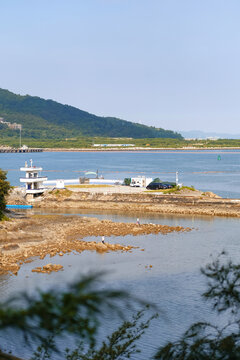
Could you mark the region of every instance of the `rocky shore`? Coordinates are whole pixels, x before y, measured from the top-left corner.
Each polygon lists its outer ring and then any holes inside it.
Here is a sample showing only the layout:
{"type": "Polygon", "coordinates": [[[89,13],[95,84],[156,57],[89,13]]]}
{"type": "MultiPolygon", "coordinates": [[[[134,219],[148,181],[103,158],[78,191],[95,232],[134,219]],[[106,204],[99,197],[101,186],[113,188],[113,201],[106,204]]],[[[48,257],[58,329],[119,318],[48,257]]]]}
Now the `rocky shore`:
{"type": "MultiPolygon", "coordinates": [[[[125,186],[93,187],[76,187],[60,190],[49,190],[42,196],[32,202],[34,207],[58,209],[73,209],[96,210],[119,211],[137,214],[144,213],[172,214],[191,215],[223,216],[230,217],[240,217],[240,199],[224,199],[211,192],[202,192],[197,190],[183,189],[178,192],[167,194],[160,192],[150,191],[140,188],[133,188],[125,186]]],[[[16,189],[9,195],[8,204],[26,204],[28,203],[21,192],[16,189]]]]}
{"type": "Polygon", "coordinates": [[[42,199],[34,202],[34,207],[47,208],[74,208],[92,210],[101,210],[131,212],[136,214],[141,212],[148,213],[171,214],[194,215],[222,216],[233,217],[240,217],[240,199],[223,199],[216,195],[210,192],[203,193],[199,191],[183,190],[182,192],[170,194],[165,194],[157,192],[135,191],[137,192],[117,192],[111,187],[104,190],[88,189],[88,191],[83,189],[77,191],[63,190],[56,190],[46,193],[42,199]]]}
{"type": "MultiPolygon", "coordinates": [[[[22,263],[31,261],[36,255],[42,259],[48,254],[52,257],[56,255],[62,256],[66,253],[73,251],[80,253],[85,250],[101,252],[116,251],[131,251],[133,247],[120,244],[111,244],[107,242],[101,243],[101,236],[113,236],[140,235],[154,233],[166,234],[173,231],[187,231],[191,229],[179,227],[172,227],[152,224],[118,223],[107,220],[99,220],[95,218],[72,216],[50,215],[34,215],[27,218],[16,218],[0,223],[0,274],[10,273],[17,274],[22,263]],[[84,237],[100,237],[98,241],[84,241],[84,237]]],[[[240,199],[223,199],[209,192],[205,193],[194,190],[182,190],[178,193],[166,194],[159,192],[147,192],[141,189],[132,189],[120,187],[90,188],[78,188],[48,191],[41,197],[34,200],[34,207],[57,209],[65,209],[69,208],[90,210],[120,211],[126,213],[134,213],[139,218],[141,213],[222,216],[240,217],[240,199]]],[[[9,195],[8,204],[22,204],[27,202],[22,193],[16,189],[9,195]]],[[[38,268],[33,271],[48,273],[61,270],[61,265],[48,264],[45,268],[38,268]]]]}
{"type": "MultiPolygon", "coordinates": [[[[22,219],[14,219],[0,223],[0,274],[10,273],[17,275],[21,265],[24,263],[32,261],[33,257],[37,256],[42,259],[48,254],[52,257],[56,255],[62,256],[66,253],[73,251],[80,253],[84,250],[101,252],[118,251],[131,251],[134,247],[120,244],[111,244],[107,242],[101,243],[101,237],[99,242],[81,240],[85,237],[113,236],[140,235],[153,233],[157,234],[159,233],[166,234],[173,231],[190,231],[189,227],[185,229],[179,226],[175,227],[151,224],[119,223],[106,220],[99,220],[94,218],[74,216],[48,215],[36,215],[22,219]]],[[[50,266],[40,271],[38,268],[37,272],[48,272],[62,269],[50,266]]]]}

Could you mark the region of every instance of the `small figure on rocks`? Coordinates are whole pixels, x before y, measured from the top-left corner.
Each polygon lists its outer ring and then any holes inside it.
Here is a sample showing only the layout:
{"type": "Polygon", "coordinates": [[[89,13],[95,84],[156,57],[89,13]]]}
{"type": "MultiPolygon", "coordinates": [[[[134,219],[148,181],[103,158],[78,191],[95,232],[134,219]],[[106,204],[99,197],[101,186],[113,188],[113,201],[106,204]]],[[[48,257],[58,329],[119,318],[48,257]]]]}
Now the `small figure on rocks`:
{"type": "Polygon", "coordinates": [[[102,236],[102,244],[106,243],[105,242],[105,238],[106,237],[102,236]]]}
{"type": "Polygon", "coordinates": [[[138,225],[140,225],[140,222],[138,217],[136,223],[138,225]]]}

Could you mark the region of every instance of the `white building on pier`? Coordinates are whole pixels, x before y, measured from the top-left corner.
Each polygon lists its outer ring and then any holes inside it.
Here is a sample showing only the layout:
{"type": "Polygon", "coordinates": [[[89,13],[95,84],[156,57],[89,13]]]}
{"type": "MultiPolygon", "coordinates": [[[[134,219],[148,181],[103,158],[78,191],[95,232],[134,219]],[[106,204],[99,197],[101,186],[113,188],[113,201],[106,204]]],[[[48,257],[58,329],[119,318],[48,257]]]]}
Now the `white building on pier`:
{"type": "Polygon", "coordinates": [[[25,163],[25,167],[21,167],[19,171],[25,171],[25,178],[20,178],[20,183],[25,183],[26,195],[28,195],[33,198],[33,197],[43,193],[45,189],[43,185],[43,181],[47,181],[47,177],[38,176],[40,171],[41,173],[42,169],[43,168],[39,167],[33,166],[32,160],[30,160],[30,165],[29,167],[26,161],[25,163]]]}

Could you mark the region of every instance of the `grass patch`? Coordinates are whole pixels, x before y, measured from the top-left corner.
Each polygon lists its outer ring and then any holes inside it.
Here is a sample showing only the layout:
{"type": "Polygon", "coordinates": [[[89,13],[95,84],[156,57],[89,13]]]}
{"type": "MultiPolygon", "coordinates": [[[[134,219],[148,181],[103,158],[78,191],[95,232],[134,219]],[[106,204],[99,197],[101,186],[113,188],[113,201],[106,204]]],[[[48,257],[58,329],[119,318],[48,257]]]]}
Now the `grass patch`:
{"type": "Polygon", "coordinates": [[[170,189],[165,189],[151,190],[147,190],[143,192],[159,192],[164,194],[168,194],[179,193],[183,190],[188,190],[195,191],[197,190],[193,187],[195,186],[188,187],[190,186],[186,186],[178,187],[180,186],[176,186],[170,189]]]}
{"type": "Polygon", "coordinates": [[[166,194],[178,193],[182,191],[183,190],[197,191],[196,190],[193,186],[190,187],[186,186],[182,186],[182,187],[177,186],[171,189],[169,189],[163,190],[163,193],[166,194]]]}
{"type": "Polygon", "coordinates": [[[163,190],[163,193],[166,194],[179,193],[183,187],[181,188],[179,186],[169,189],[163,190]]]}
{"type": "Polygon", "coordinates": [[[72,193],[73,192],[67,189],[55,189],[50,192],[50,193],[55,196],[58,197],[66,197],[71,196],[72,193]]]}
{"type": "Polygon", "coordinates": [[[186,186],[183,186],[182,189],[187,189],[192,191],[196,191],[195,187],[192,185],[190,187],[186,186]]]}

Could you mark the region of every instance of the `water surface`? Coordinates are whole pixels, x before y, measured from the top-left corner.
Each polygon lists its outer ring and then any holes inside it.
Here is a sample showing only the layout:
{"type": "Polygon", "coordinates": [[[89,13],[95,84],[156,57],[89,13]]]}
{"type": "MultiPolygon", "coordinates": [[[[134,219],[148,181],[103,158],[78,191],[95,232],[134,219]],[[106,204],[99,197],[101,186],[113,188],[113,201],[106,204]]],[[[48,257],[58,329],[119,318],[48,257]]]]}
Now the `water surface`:
{"type": "Polygon", "coordinates": [[[95,171],[98,169],[100,174],[109,179],[123,179],[126,177],[132,177],[140,175],[145,175],[154,178],[158,177],[162,180],[175,181],[175,175],[177,170],[179,173],[179,182],[189,186],[193,185],[194,187],[203,191],[212,191],[223,197],[240,198],[240,151],[225,150],[173,151],[167,151],[131,152],[53,152],[9,154],[0,154],[0,167],[8,171],[8,178],[12,185],[19,186],[19,177],[24,174],[20,173],[19,168],[32,158],[35,165],[42,166],[44,170],[43,174],[47,176],[50,180],[57,179],[68,179],[77,178],[84,175],[84,171],[95,171]],[[220,153],[222,160],[217,160],[220,153]]]}
{"type": "MultiPolygon", "coordinates": [[[[37,259],[33,262],[22,266],[18,276],[5,276],[0,279],[1,298],[4,299],[17,292],[22,291],[34,292],[37,287],[45,290],[57,286],[64,289],[65,284],[72,281],[89,272],[107,272],[104,281],[107,286],[127,289],[135,296],[155,304],[164,311],[164,317],[154,321],[139,344],[143,353],[137,355],[132,359],[139,360],[148,359],[158,347],[167,341],[176,339],[192,322],[215,319],[215,315],[211,311],[208,305],[202,301],[200,295],[205,288],[205,282],[200,273],[200,267],[211,261],[211,253],[214,257],[225,249],[234,260],[238,261],[240,252],[239,233],[239,219],[234,218],[187,216],[166,216],[147,214],[140,216],[140,221],[165,224],[174,226],[178,225],[193,228],[191,232],[138,236],[112,237],[105,238],[108,242],[137,246],[138,248],[129,253],[113,252],[105,254],[99,254],[95,252],[72,253],[63,257],[46,258],[42,260],[37,259]],[[41,266],[50,262],[64,265],[64,271],[49,275],[32,273],[31,268],[41,266]]],[[[118,213],[111,214],[98,211],[90,214],[76,209],[67,212],[75,213],[81,216],[93,216],[102,219],[110,219],[116,221],[136,221],[135,215],[118,213]]],[[[119,319],[106,316],[103,320],[105,334],[118,327],[119,319]]],[[[100,241],[101,237],[87,239],[100,241]]],[[[55,212],[48,209],[47,213],[55,212]]],[[[38,214],[41,210],[35,210],[38,214]]]]}
{"type": "MultiPolygon", "coordinates": [[[[203,302],[200,296],[205,288],[205,282],[200,273],[200,267],[211,261],[211,253],[214,257],[225,249],[234,260],[238,261],[240,253],[239,228],[239,219],[218,217],[141,214],[140,221],[194,228],[191,232],[141,236],[111,237],[105,240],[139,247],[128,253],[114,253],[100,254],[93,252],[85,252],[40,260],[36,258],[33,262],[22,266],[17,277],[13,276],[0,276],[0,299],[3,300],[20,291],[35,292],[37,287],[44,290],[54,287],[64,288],[66,284],[87,273],[105,271],[106,275],[104,281],[108,287],[120,287],[131,291],[133,295],[155,304],[164,311],[165,317],[153,322],[143,339],[139,343],[142,353],[135,356],[135,360],[144,360],[149,358],[159,346],[170,340],[174,340],[193,322],[201,320],[210,320],[215,318],[208,305],[203,302]],[[64,265],[64,271],[49,275],[32,273],[34,267],[43,265],[52,262],[64,265]]],[[[80,152],[49,152],[26,154],[0,154],[0,167],[8,171],[8,178],[12,185],[19,185],[20,167],[32,158],[35,165],[44,167],[43,173],[50,179],[68,179],[82,177],[87,170],[99,171],[105,178],[116,179],[140,175],[144,175],[171,181],[175,181],[175,172],[179,171],[179,181],[186,185],[193,186],[203,191],[210,190],[223,197],[240,198],[240,151],[210,151],[163,151],[141,152],[80,152]],[[220,153],[222,160],[217,160],[220,153]]],[[[105,212],[97,211],[89,213],[75,209],[60,209],[65,215],[74,214],[81,216],[94,216],[100,219],[109,219],[115,221],[136,222],[136,214],[123,214],[119,212],[105,212]]],[[[119,323],[119,319],[106,316],[103,320],[104,333],[111,332],[119,323]]],[[[43,210],[35,209],[34,213],[59,213],[59,210],[43,210]]],[[[26,357],[30,354],[19,345],[19,354],[26,357]]],[[[92,240],[101,241],[100,237],[92,240]]],[[[11,347],[6,340],[6,347],[11,347]]]]}

